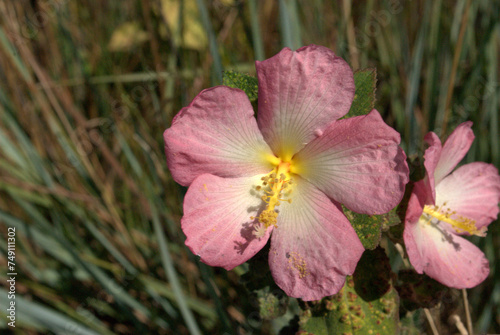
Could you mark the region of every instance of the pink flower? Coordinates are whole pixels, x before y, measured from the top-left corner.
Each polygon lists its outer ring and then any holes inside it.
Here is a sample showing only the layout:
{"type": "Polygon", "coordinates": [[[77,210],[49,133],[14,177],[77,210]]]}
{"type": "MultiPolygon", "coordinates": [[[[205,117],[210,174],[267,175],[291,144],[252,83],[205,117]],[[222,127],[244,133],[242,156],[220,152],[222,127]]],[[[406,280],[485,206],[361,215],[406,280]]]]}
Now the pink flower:
{"type": "Polygon", "coordinates": [[[447,286],[457,288],[471,288],[482,282],[489,275],[489,266],[486,258],[479,248],[459,235],[475,235],[484,236],[488,225],[496,218],[499,211],[498,204],[500,200],[500,177],[497,170],[493,165],[477,162],[464,165],[451,172],[467,153],[473,141],[472,122],[468,121],[459,125],[449,137],[443,146],[435,133],[431,132],[426,135],[425,140],[431,146],[424,152],[426,177],[415,184],[409,202],[405,220],[404,238],[410,262],[418,273],[424,273],[447,286]]]}
{"type": "Polygon", "coordinates": [[[312,301],[336,293],[342,288],[346,276],[352,274],[364,248],[341,209],[340,202],[355,212],[374,214],[386,213],[401,200],[409,176],[404,153],[398,146],[400,135],[384,123],[375,109],[369,115],[340,120],[349,110],[355,90],[352,72],[347,63],[326,48],[312,45],[293,52],[287,48],[268,60],[256,63],[259,84],[257,121],[247,96],[241,90],[220,86],[204,90],[174,118],[172,125],[164,134],[168,164],[174,179],[182,185],[189,186],[184,202],[184,215],[180,224],[187,238],[186,245],[208,265],[222,267],[229,270],[251,258],[267,243],[272,231],[269,265],[276,283],[290,296],[312,301]]]}

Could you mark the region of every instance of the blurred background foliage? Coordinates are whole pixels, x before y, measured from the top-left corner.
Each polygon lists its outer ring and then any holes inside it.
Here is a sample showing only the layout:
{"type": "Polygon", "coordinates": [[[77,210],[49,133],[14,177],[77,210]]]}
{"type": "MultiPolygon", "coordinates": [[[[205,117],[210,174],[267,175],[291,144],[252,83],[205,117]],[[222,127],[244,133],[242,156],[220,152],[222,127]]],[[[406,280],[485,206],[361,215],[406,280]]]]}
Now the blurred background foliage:
{"type": "MultiPolygon", "coordinates": [[[[327,46],[349,62],[354,70],[375,67],[378,74],[376,107],[388,123],[402,133],[402,145],[412,159],[423,153],[422,137],[431,129],[444,138],[459,122],[473,120],[476,139],[465,161],[485,161],[500,166],[499,131],[499,94],[500,0],[393,0],[375,1],[281,0],[277,1],[239,0],[133,0],[111,1],[81,0],[8,0],[0,2],[0,237],[0,330],[8,332],[5,306],[7,302],[7,227],[16,227],[17,315],[15,332],[19,334],[55,333],[60,334],[275,334],[284,326],[298,309],[296,299],[291,299],[287,314],[269,322],[259,314],[258,297],[248,292],[242,279],[248,264],[229,272],[203,265],[183,244],[185,238],[179,226],[184,190],[172,180],[165,163],[162,135],[175,113],[205,88],[222,83],[222,70],[235,70],[255,75],[254,61],[269,58],[286,46],[295,49],[311,43],[327,46]]],[[[468,292],[475,332],[500,333],[500,227],[496,221],[485,239],[474,239],[490,260],[491,274],[483,284],[468,292]]],[[[431,310],[441,335],[459,332],[450,318],[455,313],[465,320],[459,292],[451,290],[441,304],[431,310]]],[[[402,264],[390,242],[384,239],[394,271],[402,264]]],[[[430,333],[424,317],[414,317],[421,331],[430,333]]]]}

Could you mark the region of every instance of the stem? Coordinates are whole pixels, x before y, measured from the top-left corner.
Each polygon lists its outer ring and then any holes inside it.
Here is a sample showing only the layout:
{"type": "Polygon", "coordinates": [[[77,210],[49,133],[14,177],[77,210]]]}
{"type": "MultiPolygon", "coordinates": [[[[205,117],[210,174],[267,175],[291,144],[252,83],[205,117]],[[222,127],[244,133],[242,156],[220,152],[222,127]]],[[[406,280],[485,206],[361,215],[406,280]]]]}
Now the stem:
{"type": "Polygon", "coordinates": [[[356,44],[355,34],[354,27],[353,18],[351,14],[352,8],[352,4],[351,0],[344,0],[342,4],[343,4],[343,9],[344,15],[346,22],[346,30],[349,50],[350,56],[351,65],[354,70],[358,70],[360,65],[359,66],[359,62],[358,55],[359,55],[356,44]]]}
{"type": "Polygon", "coordinates": [[[465,310],[466,320],[468,332],[471,335],[473,334],[473,330],[471,317],[470,313],[469,306],[466,289],[462,289],[462,293],[464,302],[464,306],[465,310]]]}
{"type": "Polygon", "coordinates": [[[424,311],[427,319],[431,328],[433,335],[439,335],[439,333],[435,325],[434,321],[430,312],[429,309],[425,308],[424,307],[424,311]]]}
{"type": "Polygon", "coordinates": [[[470,334],[467,331],[467,330],[463,324],[459,316],[455,314],[451,316],[452,320],[455,322],[455,326],[456,326],[461,335],[466,335],[470,334]]]}
{"type": "Polygon", "coordinates": [[[405,256],[404,250],[401,244],[397,243],[395,243],[395,246],[402,259],[403,263],[405,267],[405,268],[409,269],[410,267],[410,263],[408,261],[405,256]]]}

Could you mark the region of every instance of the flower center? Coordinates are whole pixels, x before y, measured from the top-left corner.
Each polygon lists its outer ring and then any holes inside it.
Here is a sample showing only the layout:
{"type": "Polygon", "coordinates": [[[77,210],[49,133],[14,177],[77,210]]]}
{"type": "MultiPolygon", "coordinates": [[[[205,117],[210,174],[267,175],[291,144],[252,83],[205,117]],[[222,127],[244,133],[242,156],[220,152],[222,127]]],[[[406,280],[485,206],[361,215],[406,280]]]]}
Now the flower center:
{"type": "Polygon", "coordinates": [[[425,205],[423,211],[425,213],[428,215],[427,223],[431,223],[432,217],[440,221],[445,222],[449,224],[454,228],[456,232],[460,233],[467,232],[472,235],[485,236],[486,227],[479,228],[478,230],[475,224],[475,220],[470,219],[462,216],[456,215],[456,211],[452,211],[448,207],[444,212],[443,206],[446,206],[446,201],[441,207],[425,205]]]}
{"type": "Polygon", "coordinates": [[[257,186],[255,190],[263,192],[262,199],[267,205],[257,218],[259,222],[266,229],[272,225],[276,227],[278,213],[275,208],[285,201],[291,203],[290,195],[292,192],[293,179],[290,174],[291,163],[281,161],[268,175],[261,178],[262,182],[262,186],[257,186]]]}

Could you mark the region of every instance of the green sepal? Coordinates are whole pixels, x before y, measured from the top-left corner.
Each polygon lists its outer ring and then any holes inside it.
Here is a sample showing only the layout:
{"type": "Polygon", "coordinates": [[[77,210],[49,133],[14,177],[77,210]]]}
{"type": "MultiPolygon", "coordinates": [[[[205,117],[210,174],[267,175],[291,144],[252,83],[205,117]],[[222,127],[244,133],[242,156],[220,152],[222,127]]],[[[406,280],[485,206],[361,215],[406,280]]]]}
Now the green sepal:
{"type": "Polygon", "coordinates": [[[365,249],[372,249],[376,248],[380,240],[382,231],[386,231],[390,227],[401,223],[401,220],[398,215],[395,208],[389,212],[381,215],[369,215],[356,213],[349,210],[344,206],[342,206],[344,213],[349,221],[350,221],[357,234],[365,249]]]}
{"type": "Polygon", "coordinates": [[[343,118],[347,118],[356,116],[365,115],[367,114],[374,108],[376,99],[376,90],[377,74],[375,68],[369,68],[367,69],[359,70],[354,73],[355,93],[353,102],[349,111],[343,118]]]}
{"type": "Polygon", "coordinates": [[[257,100],[258,96],[258,82],[257,78],[252,76],[234,71],[228,70],[229,71],[224,71],[223,76],[223,85],[234,88],[242,89],[247,95],[250,101],[253,102],[257,100]]]}
{"type": "Polygon", "coordinates": [[[287,311],[288,308],[289,298],[282,290],[278,289],[271,290],[271,287],[267,287],[266,289],[262,289],[257,291],[257,293],[260,317],[265,320],[271,320],[284,315],[287,311]]]}
{"type": "Polygon", "coordinates": [[[299,323],[303,334],[307,333],[316,335],[345,334],[359,335],[366,334],[397,334],[399,323],[399,300],[397,292],[392,285],[389,269],[389,261],[382,248],[373,251],[367,250],[360,261],[363,265],[358,267],[353,277],[348,276],[345,285],[339,293],[333,296],[325,298],[320,303],[314,303],[307,311],[303,312],[299,323]],[[371,292],[366,296],[361,283],[372,282],[371,290],[376,286],[375,293],[371,292]],[[386,271],[387,275],[380,276],[373,268],[386,271]],[[378,264],[372,264],[369,269],[365,269],[370,262],[378,264]],[[360,277],[363,281],[359,282],[360,277]]]}

